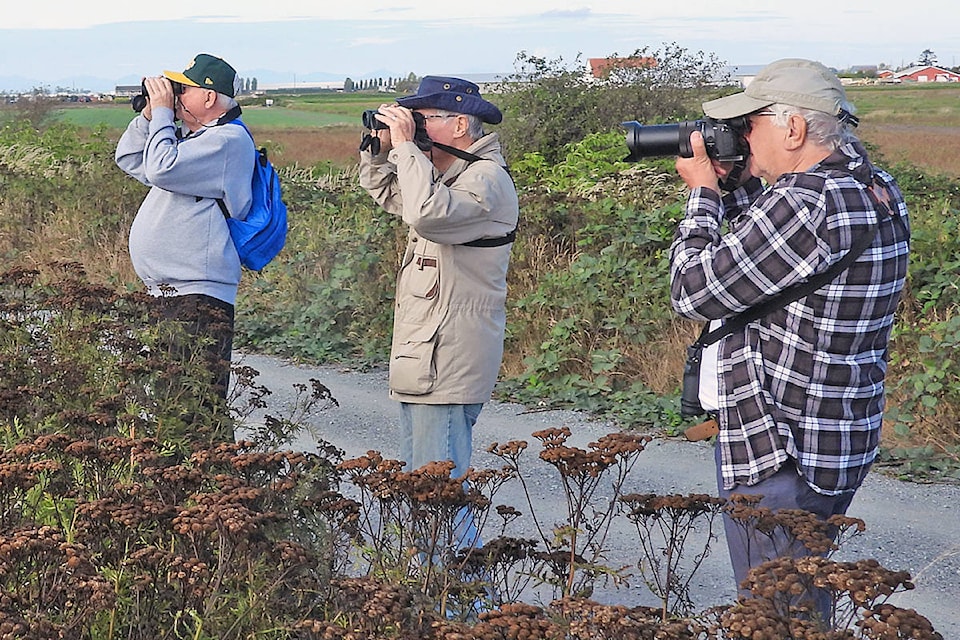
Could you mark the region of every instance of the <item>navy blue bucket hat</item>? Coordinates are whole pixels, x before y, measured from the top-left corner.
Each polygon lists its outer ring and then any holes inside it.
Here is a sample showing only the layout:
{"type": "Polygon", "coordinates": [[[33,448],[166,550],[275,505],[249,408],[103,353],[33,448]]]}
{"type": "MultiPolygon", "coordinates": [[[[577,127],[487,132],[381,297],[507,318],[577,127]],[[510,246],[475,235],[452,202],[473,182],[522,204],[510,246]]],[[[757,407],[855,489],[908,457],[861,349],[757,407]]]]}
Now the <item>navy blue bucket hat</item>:
{"type": "Polygon", "coordinates": [[[416,94],[395,100],[400,105],[411,109],[432,108],[475,116],[484,122],[495,125],[502,121],[502,114],[498,107],[481,97],[478,85],[460,78],[435,76],[424,76],[421,81],[416,94]]]}

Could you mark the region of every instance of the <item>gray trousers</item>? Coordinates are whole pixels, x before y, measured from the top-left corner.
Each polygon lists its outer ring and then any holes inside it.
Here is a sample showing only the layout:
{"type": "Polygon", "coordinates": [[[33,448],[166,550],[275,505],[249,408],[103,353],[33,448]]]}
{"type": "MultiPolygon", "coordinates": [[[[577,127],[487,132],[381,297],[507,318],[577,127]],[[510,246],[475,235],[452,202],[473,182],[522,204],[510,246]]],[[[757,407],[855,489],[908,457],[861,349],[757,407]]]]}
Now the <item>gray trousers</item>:
{"type": "MultiPolygon", "coordinates": [[[[739,485],[731,490],[724,490],[720,470],[720,455],[718,446],[715,453],[716,459],[718,490],[720,498],[729,498],[732,494],[763,495],[758,506],[773,510],[788,509],[801,509],[815,514],[824,521],[831,516],[845,514],[854,497],[854,491],[835,496],[827,496],[814,491],[799,473],[793,459],[784,464],[775,475],[751,486],[739,485]]],[[[801,543],[790,544],[784,535],[771,536],[757,532],[748,532],[724,514],[724,530],[739,595],[749,597],[750,591],[741,587],[750,568],[780,556],[804,557],[812,554],[801,543]]],[[[815,593],[808,596],[814,599],[823,620],[829,620],[830,600],[826,593],[815,593]]]]}

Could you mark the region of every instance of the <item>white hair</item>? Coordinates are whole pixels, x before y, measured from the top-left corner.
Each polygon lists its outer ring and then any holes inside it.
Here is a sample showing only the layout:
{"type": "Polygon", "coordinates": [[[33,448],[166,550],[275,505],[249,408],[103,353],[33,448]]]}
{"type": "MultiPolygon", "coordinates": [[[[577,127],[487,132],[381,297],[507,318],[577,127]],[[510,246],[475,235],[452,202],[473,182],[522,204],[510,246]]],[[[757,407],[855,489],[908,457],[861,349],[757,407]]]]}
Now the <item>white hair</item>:
{"type": "MultiPolygon", "coordinates": [[[[790,116],[799,115],[804,118],[807,126],[807,135],[814,143],[833,151],[845,144],[858,140],[852,125],[833,115],[824,112],[777,103],[767,107],[775,113],[774,124],[782,128],[787,126],[790,116]]],[[[852,115],[854,108],[850,103],[844,103],[841,108],[852,115]]]]}
{"type": "Polygon", "coordinates": [[[468,128],[467,133],[474,141],[484,137],[485,133],[482,120],[475,115],[443,110],[437,110],[438,114],[453,116],[465,116],[468,121],[468,128]]]}
{"type": "Polygon", "coordinates": [[[228,111],[233,108],[237,106],[237,101],[233,98],[225,94],[217,93],[217,106],[225,111],[228,111]]]}

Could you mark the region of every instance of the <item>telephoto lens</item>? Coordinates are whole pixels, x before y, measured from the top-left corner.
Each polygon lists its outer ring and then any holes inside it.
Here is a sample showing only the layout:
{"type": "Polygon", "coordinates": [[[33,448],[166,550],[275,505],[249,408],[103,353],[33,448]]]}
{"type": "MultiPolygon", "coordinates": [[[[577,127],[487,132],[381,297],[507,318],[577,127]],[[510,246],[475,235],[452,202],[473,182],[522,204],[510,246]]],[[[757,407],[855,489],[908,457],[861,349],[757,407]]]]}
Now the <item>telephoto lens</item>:
{"type": "Polygon", "coordinates": [[[674,124],[643,125],[636,121],[623,122],[623,126],[627,129],[626,140],[627,147],[631,154],[625,160],[633,163],[647,157],[672,156],[692,157],[693,153],[689,143],[690,134],[695,130],[699,130],[699,121],[687,121],[674,124]]]}
{"type": "Polygon", "coordinates": [[[643,125],[636,121],[623,122],[622,125],[627,129],[626,144],[630,153],[624,161],[636,162],[649,157],[668,156],[693,157],[693,150],[690,143],[690,135],[695,131],[701,131],[708,156],[719,161],[741,161],[749,155],[749,148],[744,138],[746,127],[746,121],[743,117],[727,120],[713,119],[708,117],[697,121],[687,121],[671,124],[643,125]]]}

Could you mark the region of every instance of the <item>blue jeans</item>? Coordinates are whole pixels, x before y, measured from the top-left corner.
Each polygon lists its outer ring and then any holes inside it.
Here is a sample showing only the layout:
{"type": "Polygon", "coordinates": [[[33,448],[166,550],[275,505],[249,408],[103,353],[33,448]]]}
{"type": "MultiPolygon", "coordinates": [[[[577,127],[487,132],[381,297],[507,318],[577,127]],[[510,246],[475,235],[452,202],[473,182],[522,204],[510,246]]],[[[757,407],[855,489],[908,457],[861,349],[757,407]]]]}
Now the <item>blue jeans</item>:
{"type": "Polygon", "coordinates": [[[451,477],[458,477],[466,473],[470,465],[472,450],[472,431],[482,408],[483,404],[459,405],[442,405],[401,403],[400,459],[404,461],[406,470],[416,469],[429,462],[449,460],[456,464],[451,477]]]}
{"type": "MultiPolygon", "coordinates": [[[[454,405],[440,405],[403,403],[401,407],[400,460],[404,461],[404,470],[414,470],[430,462],[451,460],[455,465],[450,476],[454,478],[464,475],[470,467],[472,448],[472,431],[484,404],[454,405]]],[[[469,512],[465,509],[460,512],[457,537],[461,547],[470,546],[481,547],[479,533],[469,512]]]]}
{"type": "MultiPolygon", "coordinates": [[[[716,450],[717,479],[720,498],[728,499],[732,494],[762,495],[758,507],[765,507],[774,511],[782,509],[800,509],[814,514],[824,521],[831,516],[845,514],[853,499],[854,491],[835,496],[823,495],[812,489],[798,472],[795,463],[791,460],[784,464],[774,475],[751,486],[739,485],[731,490],[724,490],[720,469],[719,446],[716,450]]],[[[789,547],[784,536],[779,534],[773,538],[762,533],[746,531],[724,513],[723,519],[727,544],[740,596],[750,597],[750,591],[740,587],[750,568],[782,555],[797,558],[813,555],[799,541],[789,547]]],[[[830,599],[825,592],[811,594],[823,620],[829,620],[830,599]]]]}

